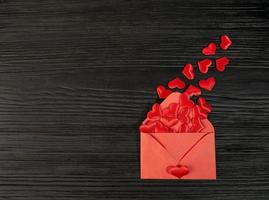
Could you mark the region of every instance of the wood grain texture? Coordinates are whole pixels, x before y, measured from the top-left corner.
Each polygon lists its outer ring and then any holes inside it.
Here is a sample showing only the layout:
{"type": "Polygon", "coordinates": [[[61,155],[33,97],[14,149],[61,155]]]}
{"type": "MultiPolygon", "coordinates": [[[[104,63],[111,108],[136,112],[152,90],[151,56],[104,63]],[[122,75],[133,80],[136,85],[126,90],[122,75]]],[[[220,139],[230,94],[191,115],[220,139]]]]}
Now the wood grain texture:
{"type": "Polygon", "coordinates": [[[217,199],[221,200],[232,199],[269,199],[269,63],[268,49],[269,41],[268,0],[245,1],[241,0],[207,0],[203,1],[191,0],[126,1],[122,0],[60,1],[34,1],[2,0],[0,4],[0,199],[29,200],[55,199],[59,200],[88,199],[217,199]],[[218,36],[223,33],[228,33],[235,43],[227,54],[231,60],[231,67],[222,75],[217,74],[217,84],[214,92],[206,95],[215,108],[210,116],[216,130],[217,160],[218,181],[139,181],[139,141],[138,126],[156,97],[154,90],[157,84],[166,82],[180,72],[182,64],[196,61],[201,58],[200,48],[210,40],[216,41],[218,36]]]}

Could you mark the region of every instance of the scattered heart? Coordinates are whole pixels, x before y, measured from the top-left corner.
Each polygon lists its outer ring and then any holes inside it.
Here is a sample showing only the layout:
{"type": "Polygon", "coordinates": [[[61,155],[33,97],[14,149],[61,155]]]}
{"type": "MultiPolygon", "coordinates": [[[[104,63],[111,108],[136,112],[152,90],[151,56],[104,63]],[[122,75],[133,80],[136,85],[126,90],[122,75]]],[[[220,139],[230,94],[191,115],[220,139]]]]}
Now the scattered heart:
{"type": "MultiPolygon", "coordinates": [[[[190,84],[186,84],[188,80],[192,80],[196,77],[195,72],[194,65],[190,64],[186,64],[182,70],[182,73],[186,79],[182,79],[177,77],[167,83],[168,87],[160,85],[156,88],[157,93],[160,99],[166,99],[175,89],[186,90],[181,93],[177,102],[169,104],[166,108],[161,108],[160,104],[156,103],[153,105],[151,110],[147,113],[147,117],[142,123],[140,127],[140,131],[146,133],[163,133],[202,132],[204,128],[203,125],[202,120],[208,118],[208,114],[212,111],[211,105],[206,102],[205,98],[201,97],[202,93],[202,90],[212,91],[216,83],[215,77],[211,77],[198,80],[198,86],[190,84]]],[[[209,72],[209,67],[213,66],[213,60],[217,71],[223,72],[229,63],[229,59],[224,56],[214,60],[210,58],[202,59],[197,62],[197,66],[201,74],[205,74],[209,72]]],[[[190,172],[185,166],[178,165],[176,166],[171,166],[167,169],[169,173],[179,178],[180,178],[190,172]]],[[[210,42],[208,45],[202,48],[203,55],[210,56],[216,55],[217,46],[215,42],[210,42]]],[[[228,49],[233,43],[227,35],[220,35],[220,48],[224,50],[228,49]]]]}
{"type": "Polygon", "coordinates": [[[162,124],[161,122],[157,122],[155,128],[155,132],[158,133],[165,133],[169,132],[169,128],[162,124]]]}
{"type": "Polygon", "coordinates": [[[223,72],[224,71],[227,64],[229,64],[229,59],[226,57],[223,57],[216,59],[216,67],[218,71],[223,72]]]}
{"type": "Polygon", "coordinates": [[[203,59],[205,60],[198,61],[198,67],[200,71],[200,72],[204,74],[208,72],[208,68],[212,65],[212,61],[209,59],[203,59]]]}
{"type": "Polygon", "coordinates": [[[216,44],[212,42],[211,43],[210,42],[206,48],[205,46],[202,50],[202,53],[205,55],[215,55],[216,51],[216,44]]]}
{"type": "Polygon", "coordinates": [[[159,85],[156,90],[157,90],[157,93],[160,99],[163,99],[170,95],[172,92],[171,90],[165,88],[164,86],[160,85],[159,85]]]}
{"type": "Polygon", "coordinates": [[[190,64],[186,64],[183,69],[182,72],[183,75],[189,80],[193,80],[195,76],[193,69],[195,69],[192,67],[194,66],[190,64]]]}
{"type": "Polygon", "coordinates": [[[201,94],[201,90],[198,88],[192,85],[188,85],[190,86],[186,89],[185,94],[189,97],[196,96],[200,96],[201,94]]]}
{"type": "Polygon", "coordinates": [[[197,100],[197,101],[199,105],[202,109],[208,113],[212,111],[212,109],[211,105],[206,102],[205,98],[201,97],[197,100]]]}
{"type": "Polygon", "coordinates": [[[206,119],[208,117],[208,113],[199,105],[195,105],[195,109],[201,119],[206,119]]]}
{"type": "Polygon", "coordinates": [[[232,43],[232,41],[230,39],[227,35],[221,35],[220,40],[221,41],[220,46],[223,50],[227,50],[230,46],[232,43]]]}
{"type": "Polygon", "coordinates": [[[147,117],[150,119],[158,119],[160,116],[160,105],[157,103],[155,103],[152,107],[152,109],[149,113],[148,111],[147,117]]]}
{"type": "Polygon", "coordinates": [[[150,133],[154,132],[155,128],[155,123],[148,125],[141,125],[140,128],[140,132],[146,133],[150,133]]]}
{"type": "Polygon", "coordinates": [[[189,173],[189,169],[185,166],[181,165],[176,165],[178,166],[168,166],[167,168],[167,172],[172,175],[178,177],[176,178],[180,178],[188,174],[189,173]]]}
{"type": "Polygon", "coordinates": [[[191,128],[190,132],[197,133],[197,132],[201,132],[201,131],[204,127],[203,123],[201,122],[201,118],[202,117],[198,116],[193,119],[191,128]]]}
{"type": "Polygon", "coordinates": [[[185,84],[181,79],[177,78],[176,78],[172,80],[168,83],[168,87],[171,89],[172,89],[176,88],[181,89],[185,88],[185,84]]]}
{"type": "Polygon", "coordinates": [[[162,124],[166,126],[167,127],[171,127],[175,125],[178,121],[177,119],[172,119],[174,118],[170,119],[162,118],[161,119],[162,124]]]}
{"type": "Polygon", "coordinates": [[[215,84],[215,79],[214,77],[210,77],[204,80],[200,80],[199,82],[199,86],[204,89],[210,91],[212,90],[215,84]]]}
{"type": "MultiPolygon", "coordinates": [[[[186,93],[187,89],[185,92],[181,94],[179,101],[180,105],[185,105],[187,107],[192,107],[194,105],[193,101],[190,100],[190,95],[188,93],[187,91],[186,93]]],[[[189,91],[190,93],[190,88],[189,91]]]]}
{"type": "Polygon", "coordinates": [[[168,107],[162,110],[162,113],[164,117],[171,118],[175,118],[177,110],[178,110],[179,105],[176,103],[171,103],[168,107]]]}

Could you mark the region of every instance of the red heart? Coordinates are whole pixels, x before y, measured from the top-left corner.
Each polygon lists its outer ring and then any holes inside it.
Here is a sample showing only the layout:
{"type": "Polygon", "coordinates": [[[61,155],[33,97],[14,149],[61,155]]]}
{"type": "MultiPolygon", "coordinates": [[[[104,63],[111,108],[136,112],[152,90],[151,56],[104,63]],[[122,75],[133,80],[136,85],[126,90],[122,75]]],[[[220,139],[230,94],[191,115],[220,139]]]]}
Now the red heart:
{"type": "Polygon", "coordinates": [[[180,132],[182,133],[186,133],[189,132],[189,128],[187,124],[182,124],[180,128],[180,132]]]}
{"type": "Polygon", "coordinates": [[[160,122],[157,122],[155,128],[155,133],[168,133],[169,131],[169,129],[164,125],[160,122]]]}
{"type": "Polygon", "coordinates": [[[160,116],[160,105],[157,103],[155,103],[152,107],[152,109],[149,113],[148,111],[147,117],[151,119],[158,119],[160,116]]]}
{"type": "Polygon", "coordinates": [[[200,80],[199,82],[199,86],[204,89],[210,91],[212,90],[215,84],[215,79],[214,77],[210,77],[204,80],[200,80]]]}
{"type": "Polygon", "coordinates": [[[175,118],[178,108],[179,105],[176,103],[171,103],[168,107],[162,110],[162,114],[163,114],[162,116],[170,118],[175,118]]]}
{"type": "Polygon", "coordinates": [[[187,79],[192,80],[194,79],[195,75],[193,71],[193,65],[189,64],[186,64],[183,69],[182,72],[182,73],[187,79]]]}
{"type": "Polygon", "coordinates": [[[186,90],[185,92],[181,94],[179,101],[180,105],[184,106],[185,107],[192,107],[194,104],[192,100],[190,99],[190,95],[186,93],[186,90]]]}
{"type": "Polygon", "coordinates": [[[223,57],[216,59],[216,67],[218,71],[223,72],[224,71],[227,64],[229,64],[229,59],[226,57],[223,57]]]}
{"type": "Polygon", "coordinates": [[[185,88],[185,84],[181,79],[177,78],[176,78],[172,80],[168,83],[168,87],[171,89],[172,89],[176,88],[181,89],[185,88]]]}
{"type": "Polygon", "coordinates": [[[155,124],[156,123],[153,123],[148,125],[142,124],[140,127],[140,132],[146,133],[150,133],[154,132],[155,124]]]}
{"type": "Polygon", "coordinates": [[[170,95],[172,92],[171,90],[165,88],[164,86],[160,85],[157,87],[157,93],[159,97],[159,98],[163,99],[170,95]]]}
{"type": "Polygon", "coordinates": [[[189,110],[191,110],[187,107],[182,107],[186,105],[182,105],[180,112],[179,112],[177,117],[179,121],[180,120],[183,124],[185,124],[189,123],[189,116],[188,118],[189,114],[189,110]]]}
{"type": "Polygon", "coordinates": [[[160,110],[160,104],[158,103],[154,103],[152,107],[152,111],[157,112],[161,111],[160,110]]]}
{"type": "Polygon", "coordinates": [[[197,105],[196,104],[195,109],[201,119],[206,119],[208,117],[208,113],[199,105],[197,105]]]}
{"type": "Polygon", "coordinates": [[[206,48],[205,46],[202,50],[202,53],[205,55],[215,55],[216,51],[216,44],[212,42],[211,43],[210,42],[206,48]]]}
{"type": "Polygon", "coordinates": [[[223,50],[227,50],[232,43],[232,42],[228,36],[226,35],[221,35],[220,39],[221,41],[220,46],[223,50]]]}
{"type": "Polygon", "coordinates": [[[198,65],[200,72],[205,74],[206,73],[208,72],[208,68],[212,65],[212,61],[209,59],[203,59],[205,60],[198,61],[198,65]]]}
{"type": "Polygon", "coordinates": [[[197,96],[201,95],[201,90],[198,88],[192,85],[188,85],[190,86],[186,89],[185,94],[189,97],[194,96],[192,95],[197,96]]]}
{"type": "Polygon", "coordinates": [[[171,118],[173,119],[161,118],[161,121],[164,126],[165,124],[165,126],[170,128],[175,125],[178,121],[179,120],[175,119],[171,118]]]}
{"type": "Polygon", "coordinates": [[[181,165],[176,165],[178,166],[169,166],[167,167],[167,171],[169,174],[173,174],[172,175],[177,177],[180,178],[188,174],[189,173],[189,169],[185,166],[181,165]]]}
{"type": "Polygon", "coordinates": [[[190,132],[194,132],[196,133],[201,131],[204,127],[202,122],[201,121],[201,120],[200,116],[196,115],[192,120],[192,124],[190,132]]]}
{"type": "Polygon", "coordinates": [[[207,113],[212,111],[212,109],[211,105],[206,102],[205,98],[201,97],[197,100],[197,101],[199,105],[202,109],[203,110],[207,112],[207,113]]]}

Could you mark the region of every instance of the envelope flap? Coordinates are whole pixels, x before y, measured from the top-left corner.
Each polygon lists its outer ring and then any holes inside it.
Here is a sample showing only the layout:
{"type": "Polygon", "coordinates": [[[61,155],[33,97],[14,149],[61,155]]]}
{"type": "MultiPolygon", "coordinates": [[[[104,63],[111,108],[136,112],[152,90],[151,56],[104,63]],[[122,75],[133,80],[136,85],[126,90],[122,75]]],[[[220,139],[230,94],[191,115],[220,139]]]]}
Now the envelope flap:
{"type": "Polygon", "coordinates": [[[178,161],[193,147],[201,140],[202,140],[205,136],[211,133],[152,133],[151,135],[164,147],[173,158],[178,161]]]}

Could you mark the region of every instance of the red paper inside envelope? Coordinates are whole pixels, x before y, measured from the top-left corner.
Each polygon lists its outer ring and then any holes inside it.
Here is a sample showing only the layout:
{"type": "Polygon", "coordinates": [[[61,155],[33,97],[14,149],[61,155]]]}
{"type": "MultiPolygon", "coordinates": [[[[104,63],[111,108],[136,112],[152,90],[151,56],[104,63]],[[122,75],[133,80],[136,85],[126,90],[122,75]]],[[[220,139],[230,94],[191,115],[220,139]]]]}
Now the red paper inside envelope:
{"type": "MultiPolygon", "coordinates": [[[[203,128],[201,132],[183,133],[140,133],[140,155],[141,179],[212,179],[216,179],[215,149],[215,135],[213,126],[208,119],[202,119],[203,128]],[[172,166],[176,167],[179,166],[186,166],[189,172],[181,177],[173,175],[168,169],[172,166]]],[[[170,104],[178,101],[181,94],[176,92],[168,96],[161,105],[162,109],[166,107],[170,104]]]]}

